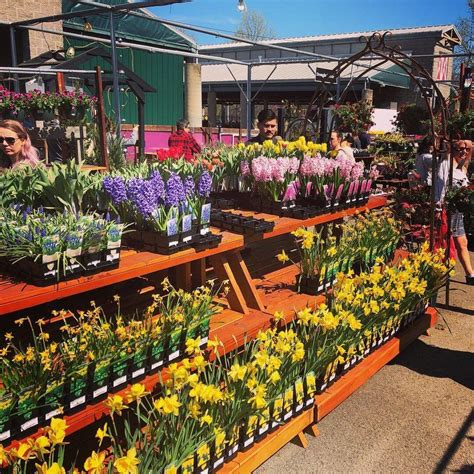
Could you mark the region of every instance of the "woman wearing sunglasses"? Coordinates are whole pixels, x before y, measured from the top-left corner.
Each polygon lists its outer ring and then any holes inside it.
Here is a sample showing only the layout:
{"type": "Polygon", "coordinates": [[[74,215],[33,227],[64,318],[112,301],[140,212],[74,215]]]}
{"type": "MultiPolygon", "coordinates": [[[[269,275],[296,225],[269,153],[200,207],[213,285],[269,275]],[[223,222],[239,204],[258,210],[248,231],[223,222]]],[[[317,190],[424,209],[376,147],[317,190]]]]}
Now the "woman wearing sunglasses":
{"type": "MultiPolygon", "coordinates": [[[[474,271],[470,261],[468,246],[464,224],[464,217],[462,213],[456,210],[451,214],[451,228],[452,234],[461,265],[462,265],[466,276],[466,283],[470,285],[474,285],[474,271]]],[[[469,185],[469,181],[467,177],[467,171],[472,154],[473,143],[469,140],[458,140],[453,143],[451,156],[453,161],[453,179],[452,181],[453,187],[461,187],[469,185]]],[[[448,184],[450,163],[449,159],[445,159],[440,164],[438,175],[437,188],[437,202],[441,202],[444,198],[448,184]]]]}
{"type": "Polygon", "coordinates": [[[35,166],[39,164],[39,160],[38,151],[32,146],[31,141],[26,130],[21,123],[13,120],[4,120],[0,122],[0,170],[19,167],[24,165],[35,166]]]}

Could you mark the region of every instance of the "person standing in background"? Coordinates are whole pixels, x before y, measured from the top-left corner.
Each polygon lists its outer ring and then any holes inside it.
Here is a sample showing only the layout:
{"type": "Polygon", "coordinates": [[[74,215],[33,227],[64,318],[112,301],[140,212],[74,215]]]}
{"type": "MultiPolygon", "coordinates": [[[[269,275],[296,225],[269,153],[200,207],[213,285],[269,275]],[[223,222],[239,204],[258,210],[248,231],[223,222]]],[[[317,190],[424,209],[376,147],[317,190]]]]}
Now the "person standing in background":
{"type": "Polygon", "coordinates": [[[38,151],[32,146],[30,138],[27,131],[20,122],[13,120],[4,120],[0,122],[0,170],[11,168],[15,168],[26,165],[31,166],[36,166],[40,163],[38,151]]]}
{"type": "Polygon", "coordinates": [[[189,131],[189,120],[182,119],[177,122],[177,131],[171,134],[168,140],[168,144],[169,148],[175,148],[180,151],[184,158],[189,161],[193,159],[194,155],[201,152],[201,148],[192,135],[189,131]]]}

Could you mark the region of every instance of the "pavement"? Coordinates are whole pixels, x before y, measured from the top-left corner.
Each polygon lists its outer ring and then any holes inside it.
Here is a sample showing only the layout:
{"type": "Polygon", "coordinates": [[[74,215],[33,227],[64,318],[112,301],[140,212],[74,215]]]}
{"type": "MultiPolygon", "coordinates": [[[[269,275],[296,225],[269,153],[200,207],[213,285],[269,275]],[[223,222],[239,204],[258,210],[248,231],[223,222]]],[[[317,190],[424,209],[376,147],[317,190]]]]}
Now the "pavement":
{"type": "MultiPolygon", "coordinates": [[[[259,468],[256,473],[360,473],[399,472],[408,473],[459,472],[474,473],[474,286],[465,286],[462,270],[458,264],[451,286],[449,310],[444,307],[445,293],[442,289],[438,297],[439,312],[438,323],[428,336],[422,336],[389,364],[383,368],[350,397],[319,423],[320,437],[307,436],[310,446],[305,450],[297,444],[289,443],[259,468]]],[[[474,262],[474,252],[470,260],[474,262]]]]}

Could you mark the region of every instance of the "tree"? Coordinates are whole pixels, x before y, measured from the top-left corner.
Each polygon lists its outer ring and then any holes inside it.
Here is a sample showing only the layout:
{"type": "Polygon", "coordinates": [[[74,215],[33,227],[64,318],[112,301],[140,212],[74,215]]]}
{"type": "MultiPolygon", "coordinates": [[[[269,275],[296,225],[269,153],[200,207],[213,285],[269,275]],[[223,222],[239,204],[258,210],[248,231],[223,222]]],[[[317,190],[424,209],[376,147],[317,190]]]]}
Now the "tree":
{"type": "MultiPolygon", "coordinates": [[[[474,1],[469,0],[468,5],[471,13],[471,17],[460,17],[456,23],[456,27],[461,37],[462,43],[454,48],[454,53],[459,54],[474,54],[474,42],[473,33],[474,35],[472,20],[474,13],[474,1]]],[[[457,80],[459,77],[461,63],[468,62],[468,57],[459,57],[454,59],[453,66],[454,76],[457,80]]]]}
{"type": "Polygon", "coordinates": [[[271,39],[275,37],[274,31],[262,14],[254,10],[248,10],[243,13],[242,20],[235,33],[236,35],[249,40],[257,41],[267,39],[271,39]]]}

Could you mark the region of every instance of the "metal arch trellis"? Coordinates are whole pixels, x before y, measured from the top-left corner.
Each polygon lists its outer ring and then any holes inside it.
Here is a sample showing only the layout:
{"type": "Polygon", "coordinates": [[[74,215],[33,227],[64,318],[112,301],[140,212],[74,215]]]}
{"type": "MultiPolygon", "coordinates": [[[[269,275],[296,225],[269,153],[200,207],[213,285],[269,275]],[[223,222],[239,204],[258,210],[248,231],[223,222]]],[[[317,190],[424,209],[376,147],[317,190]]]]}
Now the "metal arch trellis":
{"type": "MultiPolygon", "coordinates": [[[[438,158],[444,150],[444,143],[447,138],[447,131],[448,109],[445,100],[436,83],[425,68],[410,56],[402,52],[400,47],[389,46],[386,41],[391,35],[390,31],[382,33],[376,32],[369,37],[361,36],[359,41],[366,43],[362,50],[350,57],[339,61],[336,67],[321,82],[313,94],[307,110],[301,132],[304,134],[312,108],[317,105],[317,113],[318,127],[321,116],[321,111],[330,94],[328,85],[339,78],[346,69],[366,57],[371,59],[380,58],[374,64],[366,68],[358,75],[358,79],[368,72],[388,62],[398,66],[416,83],[420,90],[429,113],[431,133],[435,144],[433,153],[432,166],[432,177],[436,176],[438,168],[438,158]],[[426,83],[431,87],[436,99],[434,109],[427,92],[426,83]],[[438,124],[435,117],[439,117],[438,124]]],[[[435,213],[436,179],[432,179],[430,217],[430,249],[434,248],[434,227],[435,213]]],[[[344,100],[347,93],[347,88],[335,103],[339,104],[344,100]]]]}

